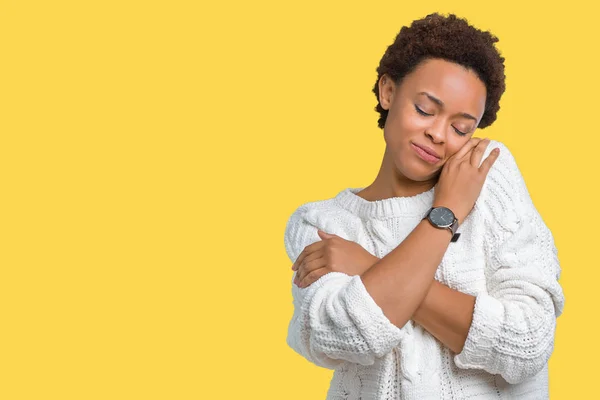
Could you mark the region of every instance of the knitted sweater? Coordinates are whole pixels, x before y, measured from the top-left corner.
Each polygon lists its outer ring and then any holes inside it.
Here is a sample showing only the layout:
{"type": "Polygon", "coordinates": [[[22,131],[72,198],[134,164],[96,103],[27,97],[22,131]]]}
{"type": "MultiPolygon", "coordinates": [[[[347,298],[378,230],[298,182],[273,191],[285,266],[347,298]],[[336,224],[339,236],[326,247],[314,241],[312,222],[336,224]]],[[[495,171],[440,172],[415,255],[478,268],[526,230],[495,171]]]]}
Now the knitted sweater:
{"type": "MultiPolygon", "coordinates": [[[[288,329],[287,344],[302,357],[318,366],[334,370],[326,399],[386,399],[548,399],[548,360],[553,350],[556,319],[562,312],[564,304],[563,292],[558,281],[561,271],[552,234],[535,208],[513,156],[504,144],[491,139],[482,159],[486,158],[494,147],[500,147],[500,155],[490,170],[474,207],[458,229],[461,235],[458,241],[449,245],[435,273],[435,279],[451,288],[476,297],[473,318],[463,350],[457,355],[411,319],[402,328],[392,324],[366,290],[360,277],[338,272],[327,273],[303,289],[291,283],[294,309],[288,329]]],[[[346,188],[332,198],[302,204],[293,213],[287,223],[284,236],[285,250],[293,263],[305,247],[319,240],[317,228],[357,243],[381,259],[407,237],[433,203],[435,188],[411,197],[395,197],[369,202],[355,194],[363,188],[346,188]]]]}

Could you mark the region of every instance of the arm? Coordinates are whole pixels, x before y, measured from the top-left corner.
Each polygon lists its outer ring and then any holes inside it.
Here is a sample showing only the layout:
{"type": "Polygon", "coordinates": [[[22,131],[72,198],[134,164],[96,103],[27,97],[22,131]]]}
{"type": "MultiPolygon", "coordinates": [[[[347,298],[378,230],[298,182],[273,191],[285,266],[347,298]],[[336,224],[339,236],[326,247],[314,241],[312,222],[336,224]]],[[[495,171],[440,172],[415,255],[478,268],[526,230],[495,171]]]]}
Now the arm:
{"type": "Polygon", "coordinates": [[[468,332],[471,325],[476,297],[453,289],[435,280],[434,280],[425,298],[413,316],[412,320],[420,325],[447,347],[456,353],[461,352],[467,337],[468,332]]]}
{"type": "MultiPolygon", "coordinates": [[[[422,220],[416,227],[399,245],[378,261],[360,276],[366,289],[374,300],[378,304],[389,319],[397,326],[404,326],[413,315],[429,291],[436,271],[450,242],[452,235],[450,231],[433,227],[427,220],[422,220]]],[[[434,206],[443,205],[433,203],[434,206]]]]}
{"type": "MultiPolygon", "coordinates": [[[[404,327],[408,318],[404,322],[392,321],[381,305],[381,300],[375,299],[367,289],[360,275],[351,276],[340,272],[332,272],[324,275],[307,287],[301,288],[293,284],[294,314],[288,328],[287,344],[298,353],[313,363],[333,370],[346,361],[368,365],[389,352],[400,343],[404,334],[404,327]]],[[[404,293],[395,286],[386,286],[395,293],[401,294],[399,302],[406,301],[416,308],[420,301],[413,298],[419,289],[424,294],[431,284],[435,272],[452,236],[449,231],[435,228],[427,221],[422,221],[395,251],[402,260],[409,260],[399,279],[406,288],[404,293]],[[428,265],[428,268],[415,268],[414,265],[428,265]],[[422,251],[425,242],[429,251],[422,251]]],[[[289,219],[285,234],[286,251],[293,263],[306,246],[319,240],[316,227],[309,214],[312,210],[301,207],[289,219]]],[[[393,273],[399,270],[392,267],[396,261],[388,255],[375,263],[393,273]]],[[[374,290],[385,298],[385,292],[374,290]]],[[[388,307],[397,304],[388,302],[388,307]]],[[[383,281],[387,284],[386,277],[382,276],[383,281]]]]}
{"type": "Polygon", "coordinates": [[[488,190],[483,192],[480,203],[490,217],[485,221],[487,234],[485,244],[489,258],[486,264],[487,292],[472,296],[450,288],[434,280],[411,318],[457,354],[454,359],[457,366],[464,369],[482,369],[494,374],[500,374],[508,383],[519,383],[538,373],[546,364],[553,350],[556,318],[561,315],[564,305],[564,296],[558,281],[561,271],[552,234],[533,205],[522,176],[510,151],[503,144],[497,143],[502,152],[496,167],[490,171],[488,190]]]}
{"type": "MultiPolygon", "coordinates": [[[[310,286],[301,288],[293,285],[294,314],[288,330],[288,345],[315,364],[335,369],[343,360],[366,365],[374,364],[376,357],[381,357],[398,345],[403,336],[405,326],[420,304],[427,292],[452,236],[450,231],[433,227],[428,221],[422,220],[403,242],[361,275],[350,276],[340,272],[331,272],[322,276],[310,286]]],[[[447,161],[442,172],[445,179],[438,189],[441,194],[433,201],[433,206],[446,205],[442,199],[449,201],[451,190],[466,194],[457,216],[461,221],[468,213],[469,197],[479,192],[484,181],[482,173],[486,174],[498,155],[491,155],[479,165],[484,169],[474,169],[469,163],[473,156],[479,160],[482,154],[479,140],[471,140],[447,161]]],[[[293,263],[306,246],[319,240],[316,223],[310,223],[307,217],[322,210],[312,210],[303,206],[293,214],[286,229],[286,250],[293,263]]]]}
{"type": "MultiPolygon", "coordinates": [[[[428,293],[436,271],[450,242],[452,234],[449,230],[435,228],[424,218],[416,227],[400,244],[361,275],[364,286],[391,321],[398,326],[403,326],[414,314],[428,293]]],[[[460,223],[469,214],[479,196],[488,174],[499,154],[497,148],[494,152],[488,139],[471,138],[468,142],[448,159],[441,170],[432,207],[445,206],[451,209],[460,223]],[[486,151],[488,156],[484,158],[486,151]]]]}
{"type": "MultiPolygon", "coordinates": [[[[472,320],[475,301],[476,297],[456,290],[449,287],[436,280],[433,280],[425,297],[413,315],[411,319],[420,325],[447,347],[451,349],[454,353],[459,353],[463,348],[472,320]]],[[[375,256],[372,256],[372,265],[380,259],[375,256]]]]}
{"type": "MultiPolygon", "coordinates": [[[[374,363],[375,359],[386,354],[399,344],[403,336],[404,328],[400,328],[391,323],[365,289],[358,275],[352,276],[339,272],[331,272],[322,276],[308,287],[300,288],[292,283],[294,311],[288,327],[287,344],[296,352],[314,364],[329,369],[335,369],[343,363],[348,362],[370,365],[374,363]]],[[[322,212],[307,206],[301,206],[292,215],[288,221],[285,232],[285,247],[290,260],[294,263],[305,247],[319,240],[317,222],[316,214],[322,212]]]]}
{"type": "MultiPolygon", "coordinates": [[[[385,302],[387,310],[382,310],[383,298],[373,296],[373,292],[386,299],[387,294],[382,290],[389,290],[398,295],[397,302],[406,302],[409,306],[395,307],[404,310],[418,306],[421,300],[418,296],[424,296],[432,281],[436,270],[452,237],[451,231],[434,228],[428,221],[421,221],[399,247],[372,266],[363,276],[378,265],[383,274],[375,277],[380,288],[368,290],[360,274],[352,276],[339,272],[331,272],[322,276],[308,287],[302,288],[292,284],[292,293],[294,300],[294,314],[288,328],[287,344],[299,354],[316,365],[334,370],[342,363],[348,361],[365,365],[372,365],[376,358],[384,356],[400,343],[405,332],[404,327],[408,319],[399,322],[389,310],[399,303],[385,302]],[[391,284],[386,273],[394,275],[402,284],[391,284]],[[393,264],[398,264],[398,257],[405,266],[402,270],[393,264]],[[397,257],[388,257],[395,251],[397,257]],[[416,268],[425,265],[429,268],[416,268]],[[402,285],[405,289],[397,290],[402,285]],[[400,270],[403,274],[396,274],[400,270]]],[[[286,228],[285,239],[288,256],[294,262],[306,246],[320,240],[308,209],[300,207],[290,218],[286,228]]]]}
{"type": "Polygon", "coordinates": [[[519,383],[540,372],[548,361],[553,350],[556,319],[562,312],[564,305],[564,295],[558,282],[560,267],[551,233],[535,210],[531,210],[518,220],[499,229],[501,236],[489,238],[488,245],[491,250],[487,276],[487,291],[477,295],[472,324],[462,351],[454,360],[459,368],[483,369],[494,374],[501,374],[508,383],[519,383]]]}
{"type": "Polygon", "coordinates": [[[487,291],[474,297],[456,291],[434,282],[424,301],[413,317],[421,325],[458,354],[453,358],[457,366],[464,369],[482,369],[493,374],[500,374],[508,383],[519,383],[540,372],[547,362],[553,350],[556,319],[562,312],[564,305],[563,291],[557,281],[561,271],[552,235],[534,206],[512,155],[504,145],[500,144],[501,155],[497,162],[498,169],[490,171],[489,186],[480,203],[490,217],[485,220],[486,230],[485,244],[488,257],[486,264],[487,291]]]}

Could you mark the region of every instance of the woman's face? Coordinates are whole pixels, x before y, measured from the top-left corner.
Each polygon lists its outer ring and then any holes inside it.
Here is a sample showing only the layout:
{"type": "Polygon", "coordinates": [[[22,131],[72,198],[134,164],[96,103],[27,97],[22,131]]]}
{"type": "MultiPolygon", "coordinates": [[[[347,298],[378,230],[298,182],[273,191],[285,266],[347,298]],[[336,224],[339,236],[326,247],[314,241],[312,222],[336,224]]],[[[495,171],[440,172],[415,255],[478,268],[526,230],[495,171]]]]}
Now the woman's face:
{"type": "Polygon", "coordinates": [[[396,172],[413,181],[425,181],[436,178],[446,161],[462,147],[472,136],[484,112],[486,96],[486,87],[474,72],[460,65],[441,59],[428,59],[419,64],[414,71],[405,76],[398,88],[388,76],[383,75],[379,81],[380,101],[383,108],[389,110],[388,116],[384,127],[384,137],[387,145],[386,150],[388,161],[394,164],[396,172]],[[414,146],[427,146],[440,157],[429,162],[423,159],[414,146]]]}

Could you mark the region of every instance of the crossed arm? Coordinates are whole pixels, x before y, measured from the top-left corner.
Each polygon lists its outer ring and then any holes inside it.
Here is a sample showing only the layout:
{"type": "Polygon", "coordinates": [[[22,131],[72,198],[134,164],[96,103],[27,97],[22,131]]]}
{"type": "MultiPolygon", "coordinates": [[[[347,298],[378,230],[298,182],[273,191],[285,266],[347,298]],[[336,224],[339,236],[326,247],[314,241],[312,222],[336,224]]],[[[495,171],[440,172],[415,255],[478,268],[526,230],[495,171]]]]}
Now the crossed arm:
{"type": "MultiPolygon", "coordinates": [[[[410,318],[455,352],[454,361],[457,367],[465,369],[482,369],[493,374],[500,374],[510,383],[521,382],[542,370],[553,350],[556,318],[561,315],[564,305],[564,296],[558,281],[561,271],[552,234],[531,202],[525,185],[512,157],[503,147],[506,160],[500,160],[498,173],[492,175],[486,197],[481,200],[488,213],[485,230],[492,233],[486,240],[486,290],[474,297],[454,290],[434,280],[435,271],[450,242],[450,233],[433,227],[426,221],[421,221],[402,243],[360,275],[352,276],[338,272],[328,273],[304,289],[293,285],[294,313],[288,331],[288,344],[301,355],[320,366],[334,368],[347,361],[369,365],[400,343],[405,332],[403,327],[410,318]],[[426,252],[418,243],[427,242],[426,252]]],[[[296,260],[304,247],[319,240],[313,214],[303,207],[291,218],[286,231],[286,249],[292,261],[296,260]]]]}
{"type": "Polygon", "coordinates": [[[391,322],[400,328],[411,319],[420,325],[457,354],[462,351],[472,320],[475,302],[475,297],[452,289],[435,280],[434,274],[450,242],[452,235],[449,231],[435,228],[427,221],[423,219],[401,244],[384,257],[373,264],[368,270],[360,275],[366,289],[391,322]],[[428,250],[423,251],[423,245],[426,241],[428,250]]]}
{"type": "MultiPolygon", "coordinates": [[[[493,374],[500,374],[510,383],[519,383],[539,372],[545,365],[553,350],[555,318],[561,314],[564,303],[563,291],[557,281],[560,271],[552,236],[538,213],[533,210],[519,220],[508,223],[500,246],[495,244],[487,265],[490,270],[486,276],[488,291],[479,293],[476,297],[451,289],[434,279],[437,252],[444,252],[451,235],[422,221],[401,244],[380,260],[373,256],[374,263],[362,274],[351,276],[338,272],[328,273],[304,289],[293,285],[295,311],[288,332],[288,345],[312,362],[327,368],[335,368],[345,361],[369,365],[388,352],[401,341],[408,319],[412,319],[457,354],[453,360],[460,369],[482,369],[493,374]],[[395,252],[408,261],[404,264],[394,261],[395,252]],[[427,251],[417,249],[426,236],[427,251]],[[422,266],[412,270],[414,264],[422,266]]],[[[291,225],[290,233],[305,232],[304,243],[315,242],[316,228],[306,225],[298,231],[291,225]]],[[[288,246],[292,261],[299,255],[301,249],[288,246]]]]}
{"type": "Polygon", "coordinates": [[[419,307],[413,315],[412,320],[420,325],[447,347],[457,354],[461,352],[465,343],[472,320],[475,302],[475,297],[453,289],[435,280],[433,280],[425,298],[419,307]]]}

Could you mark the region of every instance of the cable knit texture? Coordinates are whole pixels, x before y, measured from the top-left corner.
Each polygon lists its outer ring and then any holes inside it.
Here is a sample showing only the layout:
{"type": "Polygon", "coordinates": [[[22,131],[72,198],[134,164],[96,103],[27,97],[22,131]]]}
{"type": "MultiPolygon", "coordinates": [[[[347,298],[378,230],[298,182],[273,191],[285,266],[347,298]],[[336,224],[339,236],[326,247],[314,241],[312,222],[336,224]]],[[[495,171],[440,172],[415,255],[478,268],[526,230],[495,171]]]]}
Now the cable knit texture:
{"type": "MultiPolygon", "coordinates": [[[[475,206],[458,230],[461,234],[458,242],[450,243],[435,274],[435,279],[452,288],[476,297],[473,319],[461,354],[454,353],[412,320],[400,328],[392,324],[365,288],[360,277],[331,271],[304,289],[291,284],[294,310],[288,329],[287,344],[302,357],[318,366],[334,370],[327,396],[327,400],[356,399],[548,399],[548,360],[553,351],[556,322],[564,307],[564,295],[558,282],[561,271],[553,236],[535,207],[513,156],[504,144],[491,139],[482,160],[496,147],[500,147],[500,155],[489,172],[475,206]]],[[[303,204],[294,211],[287,223],[284,236],[285,250],[293,263],[307,245],[321,240],[317,233],[319,229],[358,243],[373,255],[382,258],[406,238],[433,204],[435,188],[412,197],[396,197],[369,202],[356,194],[363,188],[346,188],[333,198],[303,204]]]]}

